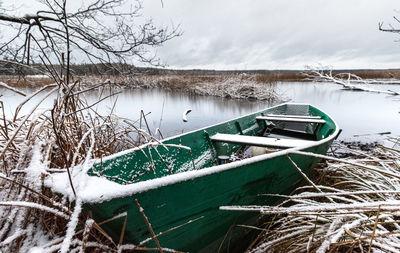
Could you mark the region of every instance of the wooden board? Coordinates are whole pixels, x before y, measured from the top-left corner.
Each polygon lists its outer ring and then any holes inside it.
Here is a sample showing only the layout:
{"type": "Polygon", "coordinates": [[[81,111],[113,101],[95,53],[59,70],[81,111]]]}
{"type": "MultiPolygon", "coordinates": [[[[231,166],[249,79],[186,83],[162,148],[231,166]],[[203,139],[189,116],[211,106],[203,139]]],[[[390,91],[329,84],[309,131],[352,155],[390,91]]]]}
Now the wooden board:
{"type": "Polygon", "coordinates": [[[211,140],[221,142],[233,143],[246,145],[266,147],[288,148],[304,146],[315,142],[313,141],[293,139],[285,139],[266,137],[240,135],[224,134],[219,133],[211,137],[211,140]]]}

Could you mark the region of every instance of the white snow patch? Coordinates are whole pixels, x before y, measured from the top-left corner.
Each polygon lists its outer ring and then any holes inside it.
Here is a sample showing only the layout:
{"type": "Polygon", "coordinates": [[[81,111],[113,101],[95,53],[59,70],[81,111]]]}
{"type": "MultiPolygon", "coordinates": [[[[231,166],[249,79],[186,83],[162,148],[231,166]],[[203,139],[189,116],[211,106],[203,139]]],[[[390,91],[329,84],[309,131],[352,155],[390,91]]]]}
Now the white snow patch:
{"type": "Polygon", "coordinates": [[[46,170],[47,166],[41,162],[41,153],[40,149],[42,143],[38,142],[33,147],[31,160],[29,166],[25,169],[26,175],[25,173],[25,178],[31,183],[31,187],[36,190],[40,189],[41,185],[41,180],[42,174],[47,174],[46,170]]]}
{"type": "Polygon", "coordinates": [[[39,79],[46,78],[51,78],[47,75],[39,74],[35,75],[27,75],[24,77],[29,78],[39,79]]]}
{"type": "MultiPolygon", "coordinates": [[[[85,182],[85,185],[75,185],[79,190],[79,196],[84,203],[98,203],[111,200],[111,199],[124,197],[170,185],[210,175],[261,161],[281,155],[285,155],[292,150],[288,149],[274,153],[262,155],[230,163],[192,171],[187,171],[158,178],[127,185],[123,185],[107,180],[107,179],[94,176],[90,176],[85,173],[81,173],[81,182],[85,182]]],[[[74,199],[71,188],[69,186],[68,176],[67,173],[60,173],[58,174],[53,174],[45,179],[45,185],[51,188],[55,191],[69,197],[70,199],[74,199]]],[[[198,161],[200,163],[205,159],[198,161]]],[[[73,179],[75,183],[77,181],[73,179]]]]}
{"type": "Polygon", "coordinates": [[[47,212],[52,213],[61,217],[63,217],[67,219],[70,217],[64,213],[53,208],[32,202],[20,201],[1,201],[0,204],[0,206],[20,207],[26,207],[38,209],[47,212]]]}
{"type": "Polygon", "coordinates": [[[73,213],[69,222],[67,226],[68,227],[67,230],[66,235],[61,245],[60,253],[64,253],[68,252],[69,249],[71,244],[72,237],[73,237],[75,233],[75,229],[77,225],[79,220],[79,216],[81,212],[82,208],[82,203],[79,198],[76,202],[76,204],[73,213]]]}

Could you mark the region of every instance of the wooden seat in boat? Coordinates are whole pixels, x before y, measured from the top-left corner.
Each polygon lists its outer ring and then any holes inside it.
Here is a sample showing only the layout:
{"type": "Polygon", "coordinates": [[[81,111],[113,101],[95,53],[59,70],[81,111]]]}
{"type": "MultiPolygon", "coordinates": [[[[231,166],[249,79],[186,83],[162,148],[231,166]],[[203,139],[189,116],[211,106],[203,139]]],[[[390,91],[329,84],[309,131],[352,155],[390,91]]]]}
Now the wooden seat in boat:
{"type": "Polygon", "coordinates": [[[282,115],[270,114],[266,116],[259,116],[255,118],[258,120],[277,121],[286,122],[305,123],[316,123],[323,124],[327,122],[318,116],[310,116],[290,115],[282,115]]]}
{"type": "Polygon", "coordinates": [[[227,134],[217,133],[211,137],[211,140],[217,142],[222,142],[238,144],[256,146],[266,147],[285,148],[289,148],[307,145],[315,142],[307,140],[289,139],[284,139],[267,137],[251,136],[241,135],[227,134]]]}

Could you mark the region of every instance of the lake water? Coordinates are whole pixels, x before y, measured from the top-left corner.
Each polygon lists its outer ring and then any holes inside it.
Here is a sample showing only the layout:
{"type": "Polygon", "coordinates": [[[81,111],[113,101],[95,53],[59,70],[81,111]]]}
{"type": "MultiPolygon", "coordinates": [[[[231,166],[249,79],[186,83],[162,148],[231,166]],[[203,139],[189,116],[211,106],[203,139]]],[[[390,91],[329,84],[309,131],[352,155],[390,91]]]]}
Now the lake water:
{"type": "MultiPolygon", "coordinates": [[[[252,101],[193,95],[178,92],[155,89],[126,89],[120,94],[97,105],[97,109],[105,114],[109,112],[116,99],[115,115],[136,121],[139,117],[141,109],[146,113],[151,113],[146,117],[152,131],[159,127],[165,137],[207,126],[253,112],[274,105],[264,101],[252,101]],[[192,109],[191,113],[187,117],[189,122],[182,122],[182,113],[187,109],[192,109]]],[[[363,140],[374,140],[381,137],[374,133],[391,132],[393,136],[400,136],[400,96],[392,96],[383,94],[342,90],[339,85],[327,83],[277,83],[276,90],[291,102],[308,103],[318,107],[332,116],[343,130],[340,139],[352,139],[354,135],[364,135],[363,140]]],[[[11,111],[25,98],[0,88],[0,98],[5,104],[6,114],[10,115],[11,111]]],[[[400,92],[400,85],[373,85],[374,88],[384,90],[388,89],[400,92]]],[[[99,92],[92,92],[86,96],[89,102],[98,100],[99,92]]],[[[49,98],[41,105],[41,109],[50,108],[53,103],[53,99],[49,98]]],[[[26,113],[33,102],[27,105],[21,113],[26,113]]],[[[33,92],[28,88],[25,92],[33,92]]]]}

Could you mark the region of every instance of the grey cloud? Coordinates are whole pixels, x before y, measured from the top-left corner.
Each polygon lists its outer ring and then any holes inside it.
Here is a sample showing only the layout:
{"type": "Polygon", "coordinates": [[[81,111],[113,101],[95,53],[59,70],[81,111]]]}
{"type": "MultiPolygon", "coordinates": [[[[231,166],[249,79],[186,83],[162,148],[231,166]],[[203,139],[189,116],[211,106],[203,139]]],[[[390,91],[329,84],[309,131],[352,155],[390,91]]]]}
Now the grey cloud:
{"type": "Polygon", "coordinates": [[[395,35],[378,32],[378,21],[384,21],[389,22],[391,18],[395,14],[394,9],[398,7],[398,2],[394,0],[337,0],[333,1],[319,0],[283,0],[277,1],[271,0],[263,1],[259,0],[247,1],[241,0],[228,2],[220,0],[190,1],[178,0],[164,1],[164,8],[159,7],[159,0],[145,2],[145,12],[152,16],[161,23],[170,22],[180,22],[185,34],[159,49],[159,56],[172,67],[187,68],[200,67],[230,68],[234,67],[259,68],[300,68],[307,64],[311,64],[316,61],[337,64],[336,68],[349,67],[389,66],[396,67],[399,62],[395,60],[400,58],[400,44],[394,43],[395,35]]]}
{"type": "MultiPolygon", "coordinates": [[[[233,1],[213,0],[164,0],[162,5],[160,0],[144,0],[144,15],[151,17],[159,25],[181,25],[184,34],[180,37],[168,42],[162,47],[156,49],[160,58],[172,68],[215,68],[222,69],[285,68],[298,69],[307,64],[322,63],[332,65],[337,68],[399,67],[400,51],[400,43],[395,42],[398,37],[394,34],[378,32],[378,21],[392,22],[392,16],[397,14],[394,10],[399,7],[398,0],[336,0],[332,1],[322,0],[237,0],[233,1]]],[[[38,1],[22,0],[17,3],[31,10],[33,3],[39,5],[38,1]]],[[[83,0],[69,0],[72,5],[80,5],[83,0]]],[[[4,6],[15,2],[12,0],[0,0],[4,6]]]]}

